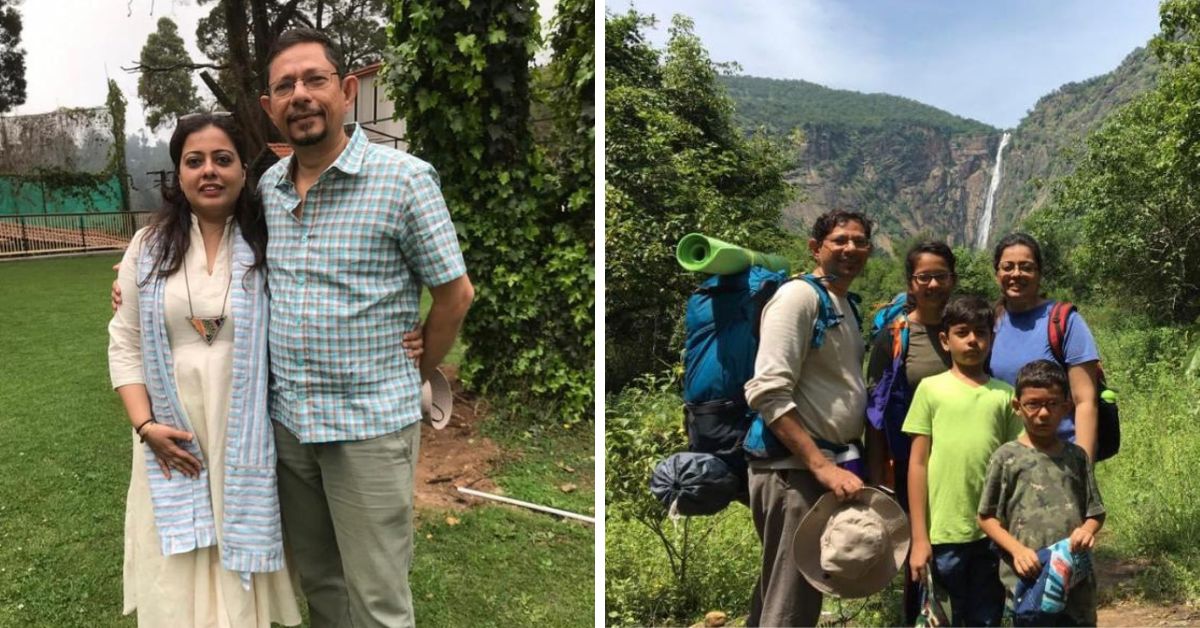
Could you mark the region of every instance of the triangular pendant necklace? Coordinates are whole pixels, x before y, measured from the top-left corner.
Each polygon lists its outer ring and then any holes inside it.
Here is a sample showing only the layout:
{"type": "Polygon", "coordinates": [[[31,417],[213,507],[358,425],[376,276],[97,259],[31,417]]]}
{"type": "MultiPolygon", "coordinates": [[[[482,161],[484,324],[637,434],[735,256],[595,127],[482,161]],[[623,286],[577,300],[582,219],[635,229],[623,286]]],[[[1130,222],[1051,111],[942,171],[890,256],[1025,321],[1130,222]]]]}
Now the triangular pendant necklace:
{"type": "Polygon", "coordinates": [[[210,347],[226,321],[225,310],[232,281],[232,271],[230,274],[230,278],[225,297],[222,302],[221,314],[216,317],[195,317],[193,309],[190,291],[190,281],[188,277],[186,259],[183,264],[190,314],[187,318],[190,325],[210,347]]]}

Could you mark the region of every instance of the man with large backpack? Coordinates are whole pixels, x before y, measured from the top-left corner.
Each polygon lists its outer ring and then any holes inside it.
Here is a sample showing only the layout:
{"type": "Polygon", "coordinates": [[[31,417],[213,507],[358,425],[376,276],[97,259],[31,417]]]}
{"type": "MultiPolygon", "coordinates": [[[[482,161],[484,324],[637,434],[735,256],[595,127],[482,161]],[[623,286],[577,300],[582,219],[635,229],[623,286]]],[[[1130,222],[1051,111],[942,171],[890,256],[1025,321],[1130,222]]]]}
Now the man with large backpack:
{"type": "Polygon", "coordinates": [[[763,417],[771,436],[783,445],[783,456],[750,460],[749,497],[755,526],[763,546],[762,567],[747,625],[781,626],[816,625],[823,596],[803,578],[792,555],[792,539],[801,520],[821,495],[830,490],[842,501],[856,497],[863,486],[862,478],[836,464],[832,451],[842,450],[862,434],[867,396],[861,368],[865,348],[849,284],[864,270],[871,247],[871,222],[861,214],[836,209],[817,218],[807,245],[817,265],[813,274],[819,282],[793,281],[783,284],[763,309],[754,377],[745,385],[747,403],[763,417]],[[823,289],[841,320],[831,326],[820,315],[823,289]],[[821,343],[813,343],[813,333],[824,333],[821,343]]]}

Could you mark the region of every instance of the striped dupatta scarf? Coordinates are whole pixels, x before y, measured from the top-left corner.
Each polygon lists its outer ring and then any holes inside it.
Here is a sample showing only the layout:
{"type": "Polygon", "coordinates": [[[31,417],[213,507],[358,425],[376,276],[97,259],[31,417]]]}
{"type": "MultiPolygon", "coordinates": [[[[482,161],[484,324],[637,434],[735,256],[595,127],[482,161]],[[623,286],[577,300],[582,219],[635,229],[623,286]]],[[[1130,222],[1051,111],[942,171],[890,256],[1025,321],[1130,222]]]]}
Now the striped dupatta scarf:
{"type": "MultiPolygon", "coordinates": [[[[276,572],[285,566],[276,475],[276,452],[267,407],[267,392],[269,365],[267,348],[268,302],[264,271],[249,272],[255,256],[234,222],[232,229],[232,262],[231,313],[235,322],[230,405],[225,446],[224,508],[220,552],[223,568],[240,573],[244,588],[249,588],[250,572],[276,572]]],[[[168,480],[159,469],[153,451],[146,445],[146,463],[155,521],[164,555],[181,554],[217,543],[207,464],[199,447],[194,441],[176,443],[202,462],[201,474],[195,480],[177,472],[168,480]]],[[[138,262],[141,339],[144,377],[156,421],[194,434],[176,390],[172,355],[165,322],[165,279],[155,271],[155,244],[147,239],[138,262]]]]}

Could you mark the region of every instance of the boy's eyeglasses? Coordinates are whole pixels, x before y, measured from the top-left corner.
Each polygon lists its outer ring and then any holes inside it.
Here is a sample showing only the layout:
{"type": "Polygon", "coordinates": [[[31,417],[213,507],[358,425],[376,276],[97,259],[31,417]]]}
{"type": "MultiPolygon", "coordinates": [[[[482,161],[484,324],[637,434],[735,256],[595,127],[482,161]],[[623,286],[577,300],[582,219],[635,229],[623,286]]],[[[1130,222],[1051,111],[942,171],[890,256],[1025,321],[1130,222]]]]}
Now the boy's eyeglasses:
{"type": "Polygon", "coordinates": [[[953,273],[942,272],[940,273],[919,273],[911,276],[912,280],[918,284],[923,286],[929,284],[935,280],[941,284],[945,284],[951,279],[957,276],[953,273]]]}
{"type": "Polygon", "coordinates": [[[304,84],[306,90],[310,91],[321,90],[330,84],[332,76],[340,74],[334,70],[333,72],[315,72],[300,78],[284,78],[269,86],[269,92],[272,97],[277,98],[285,98],[291,96],[294,92],[296,83],[300,82],[304,84]]]}
{"type": "Polygon", "coordinates": [[[1035,414],[1044,409],[1052,411],[1064,402],[1058,401],[1048,401],[1046,402],[1021,402],[1020,405],[1028,414],[1035,414]]]}

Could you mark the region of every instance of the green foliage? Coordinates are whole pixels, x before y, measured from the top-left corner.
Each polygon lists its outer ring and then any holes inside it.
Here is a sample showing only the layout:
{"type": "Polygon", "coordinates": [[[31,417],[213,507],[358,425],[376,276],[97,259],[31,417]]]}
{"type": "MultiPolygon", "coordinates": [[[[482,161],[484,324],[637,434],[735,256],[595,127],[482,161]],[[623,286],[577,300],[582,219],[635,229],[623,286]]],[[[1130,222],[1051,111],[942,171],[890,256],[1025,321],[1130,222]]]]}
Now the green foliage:
{"type": "Polygon", "coordinates": [[[1200,34],[1200,2],[1171,1],[1163,4],[1164,32],[1153,45],[1169,62],[1181,64],[1162,70],[1157,87],[1117,111],[1087,140],[1087,154],[1077,170],[1057,187],[1048,220],[1058,220],[1060,230],[1075,231],[1058,237],[1075,247],[1068,256],[1076,275],[1086,272],[1092,288],[1160,321],[1192,322],[1200,313],[1200,139],[1200,67],[1191,61],[1197,54],[1196,34],[1200,34]]]}
{"type": "MultiPolygon", "coordinates": [[[[593,201],[583,161],[567,160],[558,172],[534,143],[530,128],[530,60],[538,45],[537,19],[532,2],[396,0],[389,30],[390,45],[382,77],[407,124],[410,151],[438,167],[445,197],[462,237],[467,265],[477,289],[476,301],[462,331],[468,347],[461,375],[472,387],[493,397],[501,407],[532,413],[528,402],[540,402],[542,415],[569,424],[589,418],[593,404],[594,369],[593,201]]],[[[588,30],[579,24],[590,2],[560,2],[561,18],[554,74],[574,82],[558,91],[563,110],[571,113],[565,132],[580,152],[592,152],[581,114],[587,107],[586,72],[581,68],[590,42],[577,39],[588,30]]]]}
{"type": "Polygon", "coordinates": [[[796,128],[812,125],[854,128],[877,128],[914,125],[941,130],[950,134],[987,134],[997,131],[993,127],[978,121],[961,117],[907,98],[885,94],[866,94],[849,90],[832,89],[802,80],[785,80],[744,76],[726,76],[721,80],[737,104],[737,120],[746,128],[752,129],[764,124],[773,134],[785,134],[796,128]]]}
{"type": "Polygon", "coordinates": [[[747,508],[736,503],[714,516],[683,518],[676,523],[664,522],[662,538],[637,521],[610,517],[606,525],[605,592],[606,625],[613,626],[692,625],[702,620],[705,612],[723,609],[731,618],[747,613],[759,570],[761,549],[747,508]],[[664,539],[674,546],[688,549],[687,578],[680,580],[671,566],[670,556],[664,551],[664,539]]]}
{"type": "Polygon", "coordinates": [[[686,17],[675,16],[665,51],[655,50],[646,40],[642,30],[652,23],[652,18],[632,12],[606,16],[606,344],[606,386],[617,389],[639,374],[658,370],[677,361],[676,321],[688,294],[701,278],[681,270],[674,260],[675,248],[682,235],[695,231],[763,251],[778,251],[788,243],[779,226],[779,210],[792,193],[782,177],[788,160],[783,148],[761,134],[746,140],[732,121],[733,106],[717,79],[723,67],[712,62],[686,17]]]}
{"type": "Polygon", "coordinates": [[[156,32],[150,34],[140,53],[139,61],[144,66],[163,68],[176,68],[151,74],[143,73],[138,80],[138,95],[146,109],[146,124],[152,130],[157,130],[182,115],[196,111],[200,104],[189,72],[191,61],[175,23],[169,18],[163,17],[158,20],[156,32]]]}
{"type": "Polygon", "coordinates": [[[683,407],[677,379],[669,374],[658,376],[646,373],[618,394],[609,395],[606,401],[605,416],[606,479],[605,486],[607,513],[611,516],[649,521],[662,519],[666,513],[662,506],[649,492],[648,483],[654,464],[670,454],[687,448],[687,439],[683,423],[683,407]]]}
{"type": "Polygon", "coordinates": [[[972,294],[982,296],[989,299],[999,299],[999,290],[996,283],[994,270],[992,264],[992,252],[987,250],[979,251],[963,247],[955,247],[953,251],[957,261],[956,265],[957,283],[955,291],[959,294],[972,294]]]}
{"type": "MultiPolygon", "coordinates": [[[[296,5],[294,14],[330,37],[340,49],[348,69],[355,69],[380,60],[382,51],[386,46],[386,18],[390,10],[389,0],[301,0],[296,5]]],[[[199,0],[199,5],[214,4],[213,9],[198,21],[196,34],[198,48],[209,58],[220,64],[228,63],[230,53],[227,38],[224,0],[199,0]]],[[[280,3],[265,2],[262,8],[272,23],[280,18],[280,3]]],[[[253,20],[254,2],[243,2],[248,20],[253,20]]],[[[250,49],[256,48],[253,30],[248,41],[250,49]]],[[[297,25],[305,23],[295,18],[292,23],[297,25]]],[[[228,83],[225,76],[220,82],[228,83]]]]}
{"type": "Polygon", "coordinates": [[[25,52],[20,46],[23,26],[21,16],[16,7],[21,0],[0,0],[0,114],[5,113],[24,103],[26,99],[25,52]]]}
{"type": "Polygon", "coordinates": [[[115,81],[108,79],[108,94],[106,102],[112,121],[113,146],[110,153],[108,172],[119,177],[122,193],[122,209],[126,211],[130,210],[130,199],[129,178],[127,168],[125,152],[125,118],[127,102],[115,81]]]}
{"type": "Polygon", "coordinates": [[[735,503],[718,515],[707,517],[687,517],[675,522],[667,518],[665,510],[649,491],[648,482],[655,463],[672,453],[686,449],[687,443],[682,421],[682,402],[675,377],[670,374],[661,376],[645,375],[607,399],[605,412],[606,452],[606,607],[609,625],[691,624],[708,610],[725,608],[735,613],[747,607],[750,591],[757,575],[758,541],[746,509],[735,503]]]}
{"type": "Polygon", "coordinates": [[[1200,429],[1200,408],[1195,401],[1200,395],[1200,381],[1179,377],[1186,364],[1187,350],[1200,336],[1193,330],[1153,325],[1146,317],[1131,315],[1126,309],[1089,307],[1085,312],[1103,357],[1108,382],[1119,394],[1122,422],[1122,448],[1118,455],[1097,466],[1097,479],[1108,514],[1100,548],[1126,558],[1137,558],[1149,566],[1145,573],[1133,582],[1130,593],[1171,601],[1200,599],[1200,555],[1194,550],[1200,543],[1200,530],[1194,523],[1200,516],[1200,503],[1179,486],[1200,473],[1200,429]]]}

